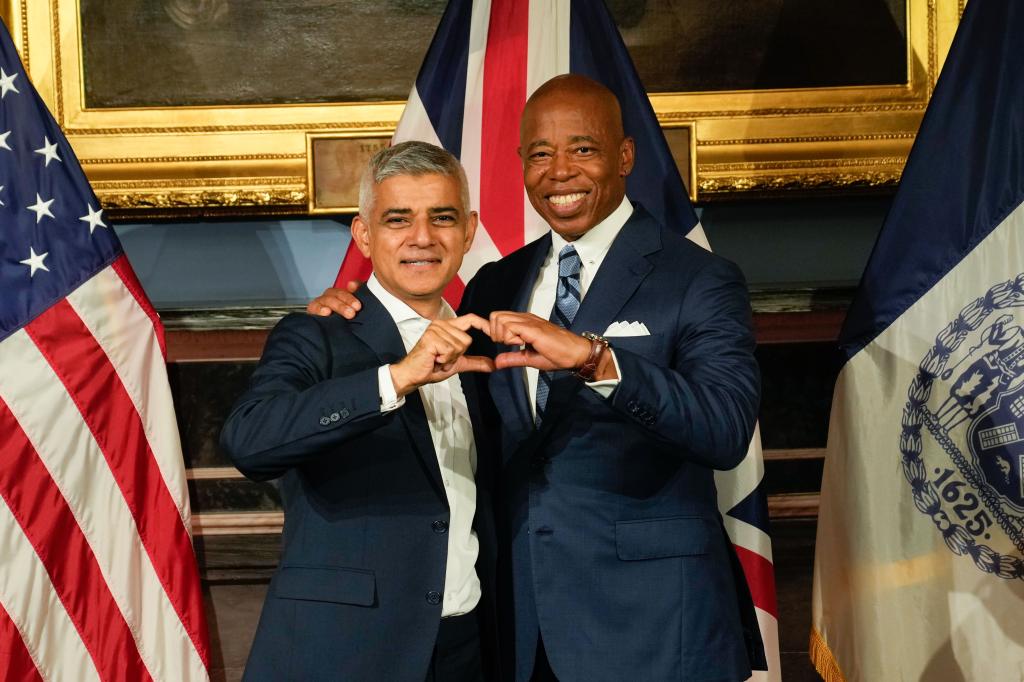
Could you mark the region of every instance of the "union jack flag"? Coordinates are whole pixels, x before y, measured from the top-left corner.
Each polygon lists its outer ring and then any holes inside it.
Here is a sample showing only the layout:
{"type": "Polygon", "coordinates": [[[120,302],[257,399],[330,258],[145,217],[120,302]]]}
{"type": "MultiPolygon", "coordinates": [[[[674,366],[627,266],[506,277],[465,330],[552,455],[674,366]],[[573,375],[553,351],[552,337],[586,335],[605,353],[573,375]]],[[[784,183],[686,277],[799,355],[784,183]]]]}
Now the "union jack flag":
{"type": "Polygon", "coordinates": [[[209,646],[196,561],[190,537],[190,511],[181,450],[166,371],[162,326],[126,259],[70,146],[27,76],[5,26],[0,29],[0,475],[0,678],[15,680],[207,680],[209,646]]]}
{"type": "MultiPolygon", "coordinates": [[[[681,229],[695,242],[708,245],[655,114],[620,35],[603,2],[591,0],[451,0],[429,48],[392,141],[423,140],[442,146],[460,159],[468,177],[472,204],[481,216],[475,242],[445,297],[457,305],[465,285],[480,266],[510,253],[548,232],[549,227],[532,208],[521,183],[522,167],[517,153],[520,115],[527,98],[539,86],[556,75],[575,72],[597,80],[614,91],[622,105],[625,130],[636,142],[636,164],[627,181],[627,196],[640,203],[664,225],[681,229]]],[[[759,433],[755,431],[746,459],[734,470],[716,473],[720,510],[745,572],[756,608],[770,670],[754,672],[754,680],[779,680],[777,609],[759,433]]],[[[370,264],[350,245],[334,286],[369,277],[370,264]]]]}

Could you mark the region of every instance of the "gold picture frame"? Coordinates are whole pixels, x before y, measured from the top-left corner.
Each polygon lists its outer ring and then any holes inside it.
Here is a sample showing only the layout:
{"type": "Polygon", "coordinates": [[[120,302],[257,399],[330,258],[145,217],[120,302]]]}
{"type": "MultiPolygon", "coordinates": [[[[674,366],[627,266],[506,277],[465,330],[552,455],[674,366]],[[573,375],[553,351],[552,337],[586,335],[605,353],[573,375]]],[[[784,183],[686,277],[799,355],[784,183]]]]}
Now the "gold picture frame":
{"type": "MultiPolygon", "coordinates": [[[[311,135],[384,139],[393,131],[404,106],[403,102],[224,106],[188,106],[91,109],[85,106],[80,0],[0,0],[0,7],[31,78],[69,139],[105,208],[119,214],[175,217],[209,213],[308,214],[314,207],[311,135]]],[[[650,100],[665,129],[688,126],[694,150],[681,173],[689,180],[691,197],[703,201],[744,196],[893,186],[899,177],[963,9],[964,0],[906,0],[907,84],[895,86],[843,87],[686,93],[651,93],[650,100]]]]}
{"type": "MultiPolygon", "coordinates": [[[[308,133],[306,146],[308,199],[307,214],[314,215],[356,213],[358,209],[358,184],[362,170],[371,156],[390,142],[390,135],[343,132],[339,133],[308,133]]],[[[694,122],[679,122],[665,125],[664,133],[691,200],[696,201],[696,139],[694,122]]]]}

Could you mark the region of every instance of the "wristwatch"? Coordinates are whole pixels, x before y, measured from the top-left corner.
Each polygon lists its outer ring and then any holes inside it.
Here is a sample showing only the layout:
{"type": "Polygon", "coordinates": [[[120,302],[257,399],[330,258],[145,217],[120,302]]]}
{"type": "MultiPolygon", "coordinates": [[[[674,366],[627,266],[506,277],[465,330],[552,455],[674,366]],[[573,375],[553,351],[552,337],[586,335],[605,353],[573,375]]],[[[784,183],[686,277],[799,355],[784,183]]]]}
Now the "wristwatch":
{"type": "Polygon", "coordinates": [[[601,358],[605,351],[609,346],[609,341],[605,338],[592,332],[584,332],[580,334],[591,342],[590,352],[584,363],[573,372],[575,376],[586,382],[592,382],[599,365],[601,358]]]}

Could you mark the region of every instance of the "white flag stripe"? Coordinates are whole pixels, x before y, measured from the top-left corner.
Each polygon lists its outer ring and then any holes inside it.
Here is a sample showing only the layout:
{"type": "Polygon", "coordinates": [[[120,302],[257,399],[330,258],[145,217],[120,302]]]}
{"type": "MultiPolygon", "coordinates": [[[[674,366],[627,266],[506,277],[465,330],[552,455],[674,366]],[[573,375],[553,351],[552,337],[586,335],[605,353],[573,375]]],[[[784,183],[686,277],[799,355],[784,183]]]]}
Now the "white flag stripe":
{"type": "MultiPolygon", "coordinates": [[[[491,4],[488,0],[473,3],[469,43],[460,160],[467,175],[472,206],[479,212],[480,206],[480,180],[482,161],[482,126],[484,67],[491,4]]],[[[481,219],[472,249],[466,254],[459,272],[460,279],[466,284],[481,266],[500,259],[501,255],[482,220],[481,219]]],[[[425,111],[423,117],[428,120],[425,111]]]]}
{"type": "MultiPolygon", "coordinates": [[[[527,98],[546,81],[558,75],[570,73],[570,27],[571,3],[546,0],[530,0],[528,27],[527,72],[527,98]]],[[[529,243],[549,232],[549,226],[533,207],[524,188],[524,243],[529,243]]]]}
{"type": "Polygon", "coordinates": [[[182,465],[182,453],[169,384],[164,378],[166,372],[163,357],[151,319],[139,305],[113,268],[108,266],[69,295],[67,299],[108,357],[141,419],[146,437],[163,479],[177,505],[186,529],[190,529],[191,511],[188,504],[187,484],[182,465]]]}
{"type": "Polygon", "coordinates": [[[725,528],[733,544],[763,556],[768,561],[773,562],[770,536],[755,526],[724,514],[723,519],[725,528]]]}
{"type": "Polygon", "coordinates": [[[768,671],[753,671],[750,682],[775,682],[781,679],[781,672],[780,651],[778,637],[778,623],[772,615],[759,608],[755,608],[755,612],[759,625],[762,637],[768,665],[768,671]]]}
{"type": "Polygon", "coordinates": [[[477,271],[482,266],[500,259],[501,255],[484,225],[482,220],[480,220],[472,248],[464,257],[462,266],[459,271],[459,275],[463,282],[467,283],[477,271]]]}
{"type": "MultiPolygon", "coordinates": [[[[410,140],[420,140],[442,146],[414,86],[393,141],[395,144],[410,140]]],[[[501,254],[494,243],[481,220],[478,225],[477,231],[471,250],[465,255],[458,274],[463,282],[468,282],[481,266],[501,258],[501,254]]],[[[467,169],[471,198],[470,205],[477,208],[479,200],[479,179],[472,177],[467,169]]],[[[479,161],[479,144],[477,144],[476,157],[479,161]]]]}
{"type": "Polygon", "coordinates": [[[156,680],[207,679],[207,674],[201,660],[165,592],[139,536],[134,519],[100,448],[59,378],[24,330],[19,330],[3,342],[0,357],[0,395],[18,422],[67,502],[94,555],[109,590],[129,626],[143,661],[156,680]]]}
{"type": "Polygon", "coordinates": [[[411,92],[407,103],[392,139],[392,144],[415,140],[423,141],[442,146],[440,141],[430,121],[429,117],[414,85],[411,92]]]}
{"type": "Polygon", "coordinates": [[[58,596],[45,567],[4,500],[0,496],[0,546],[5,548],[0,575],[0,602],[21,634],[22,639],[40,674],[46,680],[71,680],[86,682],[100,679],[93,660],[58,596]]]}
{"type": "Polygon", "coordinates": [[[724,511],[731,509],[746,498],[755,489],[762,479],[764,474],[764,465],[761,451],[759,426],[756,422],[752,438],[748,448],[748,453],[738,466],[726,471],[716,471],[715,475],[719,508],[724,511]]]}
{"type": "Polygon", "coordinates": [[[555,76],[568,73],[570,68],[570,36],[569,31],[571,2],[552,2],[548,0],[530,0],[528,32],[527,77],[527,96],[531,95],[538,87],[555,76]]]}

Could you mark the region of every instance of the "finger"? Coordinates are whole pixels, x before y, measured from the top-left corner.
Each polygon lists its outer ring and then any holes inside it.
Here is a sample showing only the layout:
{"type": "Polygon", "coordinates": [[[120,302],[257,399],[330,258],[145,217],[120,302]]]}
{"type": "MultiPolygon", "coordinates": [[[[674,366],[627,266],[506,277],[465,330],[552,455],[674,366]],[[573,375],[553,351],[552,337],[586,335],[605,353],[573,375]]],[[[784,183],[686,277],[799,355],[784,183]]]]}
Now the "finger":
{"type": "Polygon", "coordinates": [[[352,319],[361,307],[361,303],[349,292],[341,289],[329,288],[307,306],[307,310],[313,314],[322,315],[328,315],[332,311],[348,319],[352,319]]]}
{"type": "Polygon", "coordinates": [[[449,323],[462,331],[467,331],[470,329],[476,329],[485,333],[490,333],[490,325],[489,321],[475,314],[469,314],[463,315],[447,321],[449,323]]]}
{"type": "Polygon", "coordinates": [[[431,326],[435,328],[440,332],[445,334],[448,339],[454,343],[462,346],[467,349],[472,342],[472,337],[462,329],[454,324],[455,320],[438,320],[433,322],[431,326]]]}
{"type": "Polygon", "coordinates": [[[502,340],[505,336],[505,328],[504,323],[507,318],[507,313],[500,311],[495,311],[489,316],[490,330],[490,335],[492,340],[497,343],[503,342],[502,340]]]}
{"type": "Polygon", "coordinates": [[[494,359],[494,365],[497,370],[516,367],[533,367],[544,371],[548,371],[556,369],[553,363],[534,351],[529,349],[506,352],[497,355],[494,359]]]}
{"type": "Polygon", "coordinates": [[[500,338],[501,339],[491,339],[498,343],[514,346],[522,346],[528,343],[519,335],[505,330],[500,338]]]}
{"type": "Polygon", "coordinates": [[[532,331],[529,326],[516,321],[513,321],[502,326],[500,339],[494,339],[496,342],[508,345],[523,345],[531,343],[531,339],[534,335],[530,333],[532,331]]]}
{"type": "Polygon", "coordinates": [[[454,364],[454,370],[456,373],[469,372],[484,372],[486,373],[493,372],[495,368],[495,364],[493,359],[483,356],[462,355],[454,364]]]}
{"type": "Polygon", "coordinates": [[[427,351],[432,355],[434,364],[439,365],[449,364],[455,360],[465,350],[459,348],[452,340],[446,337],[443,333],[434,330],[429,339],[425,333],[421,342],[425,341],[424,346],[427,351]]]}
{"type": "MultiPolygon", "coordinates": [[[[358,280],[350,280],[346,285],[347,291],[353,294],[361,288],[364,283],[358,280]]],[[[361,307],[359,301],[355,302],[361,307]]]]}
{"type": "Polygon", "coordinates": [[[521,345],[529,342],[523,340],[524,336],[517,331],[509,332],[510,326],[515,325],[517,330],[525,328],[534,320],[541,320],[533,315],[508,311],[495,311],[490,315],[491,329],[491,337],[494,342],[512,345],[521,345]]]}
{"type": "Polygon", "coordinates": [[[472,341],[471,337],[467,334],[449,325],[439,322],[435,322],[428,329],[437,340],[445,345],[445,350],[459,354],[463,353],[468,348],[472,341]]]}

